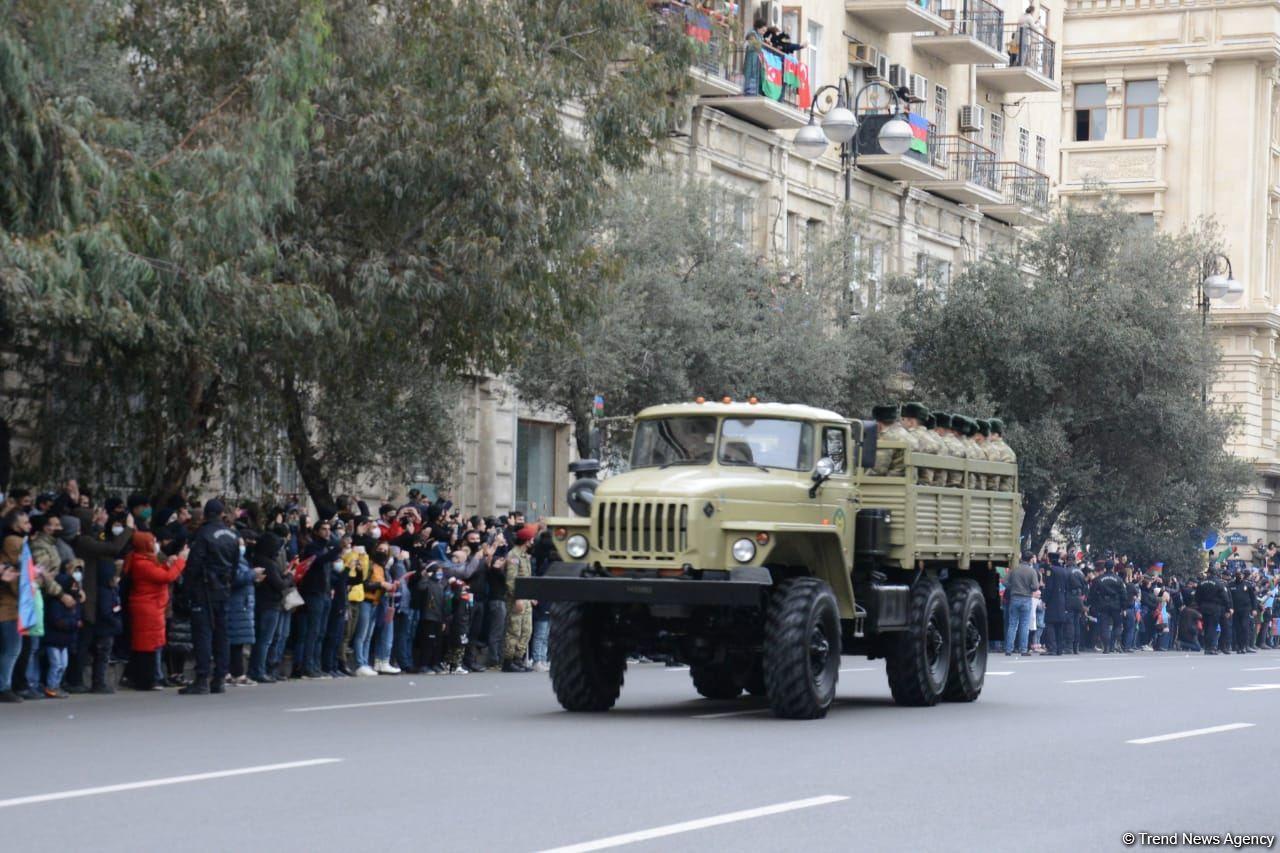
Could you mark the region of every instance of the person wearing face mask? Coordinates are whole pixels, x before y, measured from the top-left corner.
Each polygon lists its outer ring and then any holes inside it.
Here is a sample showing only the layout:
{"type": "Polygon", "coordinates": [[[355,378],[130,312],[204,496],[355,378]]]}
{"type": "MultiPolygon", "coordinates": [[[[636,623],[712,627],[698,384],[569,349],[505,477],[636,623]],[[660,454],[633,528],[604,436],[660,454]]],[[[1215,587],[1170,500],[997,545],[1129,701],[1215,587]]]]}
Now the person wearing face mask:
{"type": "Polygon", "coordinates": [[[124,574],[130,580],[127,598],[130,632],[129,684],[137,690],[163,689],[163,685],[156,684],[156,674],[161,670],[159,657],[166,643],[165,614],[170,596],[170,586],[185,569],[188,554],[186,550],[173,557],[165,557],[153,534],[139,530],[132,535],[132,548],[124,563],[124,574]]]}
{"type": "Polygon", "coordinates": [[[223,680],[228,668],[230,651],[226,628],[226,603],[232,577],[239,563],[239,536],[227,527],[223,519],[225,507],[221,501],[215,499],[207,502],[204,508],[205,521],[196,534],[190,547],[187,574],[195,657],[195,681],[179,691],[184,695],[204,695],[224,692],[223,680]]]}
{"type": "Polygon", "coordinates": [[[150,499],[146,495],[135,493],[129,496],[126,502],[126,510],[133,519],[135,528],[139,530],[150,530],[150,522],[153,510],[150,499]]]}
{"type": "Polygon", "coordinates": [[[428,674],[437,675],[448,672],[443,663],[446,635],[446,621],[447,617],[445,576],[440,563],[433,560],[425,565],[414,580],[415,596],[420,614],[415,640],[416,652],[420,671],[428,674]]]}
{"type": "MultiPolygon", "coordinates": [[[[110,637],[100,637],[95,629],[98,618],[100,579],[105,578],[106,584],[116,584],[118,576],[117,561],[130,543],[133,531],[123,523],[110,526],[119,530],[112,535],[106,509],[79,508],[73,512],[80,528],[70,539],[72,551],[84,564],[82,587],[84,598],[81,617],[83,624],[76,637],[76,645],[70,650],[65,684],[67,691],[74,694],[87,692],[85,667],[90,667],[88,682],[95,692],[113,692],[106,679],[111,647],[110,637]]],[[[70,529],[64,518],[64,528],[70,529]]]]}
{"type": "Polygon", "coordinates": [[[227,604],[227,630],[230,649],[228,677],[227,683],[245,686],[256,684],[246,674],[247,652],[254,644],[256,636],[254,622],[255,600],[255,587],[264,575],[264,570],[254,569],[246,556],[248,548],[243,537],[239,544],[240,557],[237,568],[232,577],[227,604]]]}
{"type": "Polygon", "coordinates": [[[67,607],[60,598],[47,597],[45,603],[45,634],[41,647],[47,666],[43,695],[47,698],[67,698],[70,694],[62,688],[62,682],[67,666],[69,649],[74,647],[81,621],[80,582],[83,577],[82,562],[73,558],[55,580],[77,601],[73,607],[67,607]]]}

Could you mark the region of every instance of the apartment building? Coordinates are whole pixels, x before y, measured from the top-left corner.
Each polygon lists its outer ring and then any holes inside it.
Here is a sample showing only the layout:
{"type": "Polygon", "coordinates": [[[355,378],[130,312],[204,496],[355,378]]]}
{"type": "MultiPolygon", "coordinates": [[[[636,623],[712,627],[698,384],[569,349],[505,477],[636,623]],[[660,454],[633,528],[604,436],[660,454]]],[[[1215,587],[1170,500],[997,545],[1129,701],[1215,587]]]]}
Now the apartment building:
{"type": "Polygon", "coordinates": [[[1209,315],[1224,357],[1221,374],[1209,393],[1214,402],[1238,408],[1243,428],[1227,442],[1231,451],[1253,462],[1257,474],[1227,531],[1250,542],[1280,540],[1280,451],[1277,447],[1280,308],[1277,226],[1280,221],[1280,72],[1280,9],[1258,0],[1224,0],[1212,4],[1179,0],[1068,0],[1064,12],[1059,195],[1086,199],[1104,189],[1120,195],[1155,227],[1180,230],[1210,216],[1221,226],[1226,258],[1244,290],[1233,299],[1212,300],[1209,315]]]}

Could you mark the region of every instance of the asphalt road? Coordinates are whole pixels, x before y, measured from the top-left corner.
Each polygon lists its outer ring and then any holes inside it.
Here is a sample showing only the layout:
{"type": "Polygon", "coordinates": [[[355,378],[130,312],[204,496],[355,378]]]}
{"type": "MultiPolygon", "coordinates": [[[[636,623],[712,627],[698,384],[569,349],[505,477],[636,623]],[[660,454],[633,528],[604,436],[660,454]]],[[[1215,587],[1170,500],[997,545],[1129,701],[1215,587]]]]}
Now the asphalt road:
{"type": "Polygon", "coordinates": [[[844,658],[837,704],[824,721],[773,720],[759,700],[707,701],[695,696],[686,670],[632,665],[617,709],[601,716],[561,712],[545,675],[400,676],[232,688],[223,696],[181,697],[172,692],[81,697],[0,707],[4,772],[0,773],[0,850],[62,850],[69,844],[97,851],[202,850],[355,851],[361,850],[532,851],[559,849],[814,851],[1043,851],[1122,850],[1124,832],[1277,833],[1280,820],[1272,795],[1280,747],[1280,652],[1212,657],[1176,653],[991,659],[985,691],[977,703],[910,710],[892,705],[881,662],[844,658]],[[1235,727],[1150,742],[1143,739],[1227,726],[1235,727]]]}

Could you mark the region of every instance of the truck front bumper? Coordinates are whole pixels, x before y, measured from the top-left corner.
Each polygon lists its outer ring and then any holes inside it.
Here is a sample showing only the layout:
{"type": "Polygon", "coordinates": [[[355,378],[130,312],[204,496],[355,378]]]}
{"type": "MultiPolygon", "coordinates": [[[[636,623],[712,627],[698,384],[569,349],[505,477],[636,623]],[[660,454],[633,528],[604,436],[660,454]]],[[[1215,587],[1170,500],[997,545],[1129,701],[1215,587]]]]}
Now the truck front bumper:
{"type": "Polygon", "coordinates": [[[591,566],[585,563],[554,563],[541,577],[523,577],[516,579],[514,593],[517,598],[537,600],[541,602],[583,602],[625,604],[729,606],[758,607],[763,602],[763,595],[772,585],[772,579],[767,569],[760,567],[745,567],[726,572],[715,572],[725,579],[657,578],[595,575],[591,566]]]}

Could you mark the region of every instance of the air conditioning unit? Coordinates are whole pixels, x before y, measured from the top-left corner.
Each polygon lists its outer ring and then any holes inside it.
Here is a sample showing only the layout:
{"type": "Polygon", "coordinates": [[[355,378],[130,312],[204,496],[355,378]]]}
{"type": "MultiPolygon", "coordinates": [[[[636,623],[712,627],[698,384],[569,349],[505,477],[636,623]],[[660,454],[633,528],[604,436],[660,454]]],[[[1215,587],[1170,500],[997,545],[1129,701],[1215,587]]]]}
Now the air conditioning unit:
{"type": "Polygon", "coordinates": [[[766,0],[760,5],[759,12],[759,17],[764,19],[769,26],[780,28],[782,27],[782,4],[776,0],[766,0]]]}
{"type": "Polygon", "coordinates": [[[926,103],[928,100],[929,84],[927,78],[922,75],[916,74],[912,74],[910,80],[910,95],[908,100],[913,103],[926,103]]]}
{"type": "Polygon", "coordinates": [[[868,72],[877,67],[879,59],[879,51],[873,46],[856,42],[850,42],[848,46],[848,62],[850,66],[867,68],[868,72]]]}
{"type": "Polygon", "coordinates": [[[909,74],[908,70],[905,66],[896,64],[891,64],[888,69],[887,80],[889,84],[895,88],[905,87],[909,86],[909,74]]]}
{"type": "Polygon", "coordinates": [[[963,132],[974,132],[981,133],[985,126],[985,110],[983,106],[975,104],[962,105],[959,111],[959,129],[963,132]]]}
{"type": "Polygon", "coordinates": [[[888,70],[890,66],[890,59],[881,53],[877,58],[875,65],[867,68],[864,73],[865,79],[870,80],[883,80],[888,74],[888,70]]]}

